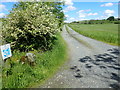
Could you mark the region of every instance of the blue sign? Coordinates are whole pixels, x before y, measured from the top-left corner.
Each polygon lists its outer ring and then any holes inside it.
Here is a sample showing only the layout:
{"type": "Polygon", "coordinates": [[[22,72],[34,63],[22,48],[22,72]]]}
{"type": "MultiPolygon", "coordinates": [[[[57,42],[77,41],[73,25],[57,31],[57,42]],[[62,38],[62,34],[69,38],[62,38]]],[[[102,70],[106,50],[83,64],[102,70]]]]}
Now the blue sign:
{"type": "Polygon", "coordinates": [[[11,51],[10,44],[5,44],[7,45],[2,45],[0,48],[1,50],[2,58],[5,59],[12,56],[11,51]]]}

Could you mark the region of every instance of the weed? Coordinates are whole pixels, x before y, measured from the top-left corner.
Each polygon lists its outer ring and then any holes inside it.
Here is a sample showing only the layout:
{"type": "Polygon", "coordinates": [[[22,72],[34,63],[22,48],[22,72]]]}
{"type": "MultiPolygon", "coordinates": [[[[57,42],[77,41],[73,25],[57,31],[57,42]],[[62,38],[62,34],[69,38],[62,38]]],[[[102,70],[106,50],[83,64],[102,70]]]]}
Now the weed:
{"type": "Polygon", "coordinates": [[[33,86],[35,84],[39,83],[39,85],[49,77],[53,75],[58,68],[64,63],[67,58],[66,45],[64,41],[60,35],[58,33],[56,42],[52,50],[41,53],[35,51],[34,54],[35,52],[36,58],[36,66],[32,67],[27,64],[23,64],[23,65],[17,61],[19,60],[21,56],[25,55],[25,52],[20,53],[18,50],[16,53],[14,51],[12,58],[11,56],[12,65],[13,65],[11,68],[10,63],[10,59],[9,59],[6,61],[4,66],[3,67],[2,75],[3,79],[3,88],[23,88],[33,86]]]}

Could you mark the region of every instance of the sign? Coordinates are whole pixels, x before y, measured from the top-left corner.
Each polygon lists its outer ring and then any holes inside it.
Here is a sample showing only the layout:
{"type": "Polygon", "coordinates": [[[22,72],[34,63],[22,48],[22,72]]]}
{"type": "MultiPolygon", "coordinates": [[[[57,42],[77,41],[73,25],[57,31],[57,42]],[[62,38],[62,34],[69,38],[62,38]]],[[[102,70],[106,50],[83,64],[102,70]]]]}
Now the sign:
{"type": "Polygon", "coordinates": [[[3,60],[7,58],[12,56],[10,45],[11,44],[8,44],[0,46],[2,56],[3,60]]]}

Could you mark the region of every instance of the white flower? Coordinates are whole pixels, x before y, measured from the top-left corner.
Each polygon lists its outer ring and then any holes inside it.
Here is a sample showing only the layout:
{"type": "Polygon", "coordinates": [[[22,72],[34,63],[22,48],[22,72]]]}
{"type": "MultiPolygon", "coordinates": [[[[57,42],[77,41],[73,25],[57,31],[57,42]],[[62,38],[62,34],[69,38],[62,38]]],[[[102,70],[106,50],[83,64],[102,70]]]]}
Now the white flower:
{"type": "Polygon", "coordinates": [[[38,4],[35,5],[38,6],[38,4]]]}

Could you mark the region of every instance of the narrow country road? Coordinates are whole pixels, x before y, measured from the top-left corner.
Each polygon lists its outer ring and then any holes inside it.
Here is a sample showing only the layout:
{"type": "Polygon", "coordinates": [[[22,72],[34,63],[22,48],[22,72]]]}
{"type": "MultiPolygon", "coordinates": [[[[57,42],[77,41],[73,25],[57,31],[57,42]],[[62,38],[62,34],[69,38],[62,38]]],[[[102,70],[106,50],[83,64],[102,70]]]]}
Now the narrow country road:
{"type": "Polygon", "coordinates": [[[120,64],[118,61],[118,56],[120,52],[119,51],[117,46],[112,46],[96,40],[94,40],[79,34],[71,29],[70,27],[64,25],[62,35],[68,46],[69,52],[69,59],[60,69],[53,77],[45,82],[44,85],[40,86],[40,88],[118,88],[119,86],[118,82],[119,80],[118,70],[120,70],[120,64]]]}

